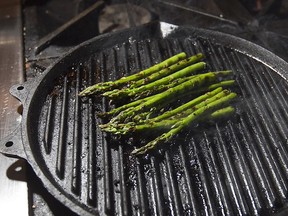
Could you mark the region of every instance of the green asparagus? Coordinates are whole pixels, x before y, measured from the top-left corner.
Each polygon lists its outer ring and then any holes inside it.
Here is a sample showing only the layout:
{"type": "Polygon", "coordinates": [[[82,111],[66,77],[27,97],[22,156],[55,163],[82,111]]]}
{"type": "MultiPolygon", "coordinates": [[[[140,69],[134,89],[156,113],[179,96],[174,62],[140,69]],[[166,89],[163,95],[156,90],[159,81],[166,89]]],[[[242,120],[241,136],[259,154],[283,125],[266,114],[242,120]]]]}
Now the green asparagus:
{"type": "MultiPolygon", "coordinates": [[[[183,120],[183,118],[187,117],[187,116],[180,118],[176,119],[178,118],[165,119],[159,122],[153,122],[146,124],[138,124],[134,122],[131,122],[123,124],[109,125],[101,126],[102,130],[106,132],[123,135],[137,131],[159,131],[159,130],[163,131],[171,129],[171,127],[179,121],[183,120]]],[[[227,117],[236,111],[233,106],[227,106],[227,107],[219,109],[204,117],[199,119],[200,122],[209,121],[214,121],[220,118],[227,117]]]]}
{"type": "Polygon", "coordinates": [[[184,128],[186,127],[199,118],[204,115],[212,112],[220,106],[224,104],[225,104],[231,100],[236,97],[236,93],[230,93],[222,98],[213,102],[212,102],[201,108],[192,113],[188,116],[180,121],[179,121],[171,127],[172,129],[146,144],[147,145],[135,149],[130,153],[134,155],[139,155],[147,153],[150,150],[161,144],[167,143],[169,141],[184,128]]]}
{"type": "Polygon", "coordinates": [[[111,119],[111,122],[120,122],[126,119],[127,117],[132,116],[140,112],[145,111],[153,107],[157,107],[161,108],[164,105],[172,101],[177,97],[180,95],[182,95],[191,90],[206,85],[210,84],[210,83],[215,81],[217,78],[215,74],[211,72],[201,75],[198,76],[179,85],[166,91],[153,96],[144,102],[134,107],[131,107],[121,112],[115,117],[111,119]]]}
{"type": "Polygon", "coordinates": [[[113,132],[116,134],[125,134],[129,132],[139,131],[146,130],[150,128],[159,127],[157,126],[162,125],[164,127],[165,120],[172,116],[176,120],[187,116],[191,113],[200,108],[203,107],[212,102],[220,99],[231,92],[227,91],[229,90],[223,90],[222,92],[222,88],[219,88],[215,90],[197,98],[180,106],[175,109],[168,111],[161,115],[151,119],[144,121],[139,124],[131,122],[130,123],[120,124],[111,123],[111,124],[102,125],[101,127],[104,131],[109,132],[113,132]]]}
{"type": "Polygon", "coordinates": [[[148,83],[150,83],[161,78],[171,74],[184,68],[190,65],[198,62],[204,58],[204,56],[202,53],[198,53],[198,54],[192,56],[186,59],[184,59],[170,66],[148,76],[140,80],[130,83],[129,89],[130,88],[134,88],[139,87],[148,83]]]}
{"type": "Polygon", "coordinates": [[[186,53],[182,52],[169,58],[155,65],[137,73],[129,76],[123,77],[115,81],[110,81],[102,83],[99,83],[92,86],[88,87],[81,92],[80,91],[79,96],[87,96],[93,94],[95,94],[110,90],[129,83],[129,82],[141,79],[146,77],[160,70],[176,63],[181,60],[186,58],[186,53]]]}
{"type": "Polygon", "coordinates": [[[201,62],[194,64],[187,67],[168,76],[162,78],[151,83],[149,83],[138,88],[115,90],[116,91],[110,91],[103,93],[103,96],[113,99],[117,98],[119,101],[119,99],[129,97],[136,96],[142,92],[153,89],[156,86],[165,85],[174,80],[178,78],[183,77],[199,70],[203,70],[205,68],[206,64],[207,63],[201,62]]]}
{"type": "MultiPolygon", "coordinates": [[[[198,75],[193,75],[186,77],[180,78],[173,81],[172,82],[165,85],[157,85],[153,86],[153,88],[144,91],[137,95],[136,99],[138,99],[153,95],[154,94],[161,93],[159,92],[165,91],[176,86],[193,78],[200,75],[201,74],[196,74],[198,75]]],[[[219,71],[213,72],[220,80],[223,76],[224,77],[228,76],[232,74],[232,71],[230,70],[226,71],[219,71]]],[[[225,86],[230,85],[233,83],[228,84],[230,83],[226,81],[224,81],[217,85],[220,86],[225,86]]],[[[198,92],[196,89],[195,94],[200,93],[201,93],[201,89],[198,89],[198,92]]],[[[211,86],[211,88],[207,90],[211,90],[212,90],[216,88],[215,86],[211,86]]],[[[204,93],[205,91],[206,93],[207,89],[206,86],[203,90],[204,93]]]]}
{"type": "MultiPolygon", "coordinates": [[[[195,95],[206,92],[212,90],[213,90],[219,87],[227,87],[231,86],[235,84],[235,80],[226,80],[228,81],[224,81],[209,85],[210,86],[200,88],[192,91],[188,91],[184,94],[179,96],[178,99],[181,99],[181,97],[184,97],[188,95],[195,95]]],[[[125,110],[131,107],[134,107],[145,102],[146,101],[151,99],[154,95],[148,97],[136,100],[118,107],[111,110],[107,112],[97,114],[100,116],[111,116],[119,114],[120,112],[125,110]]],[[[164,89],[166,90],[170,89],[169,87],[168,89],[164,89]]],[[[188,81],[187,79],[186,81],[188,81]]]]}

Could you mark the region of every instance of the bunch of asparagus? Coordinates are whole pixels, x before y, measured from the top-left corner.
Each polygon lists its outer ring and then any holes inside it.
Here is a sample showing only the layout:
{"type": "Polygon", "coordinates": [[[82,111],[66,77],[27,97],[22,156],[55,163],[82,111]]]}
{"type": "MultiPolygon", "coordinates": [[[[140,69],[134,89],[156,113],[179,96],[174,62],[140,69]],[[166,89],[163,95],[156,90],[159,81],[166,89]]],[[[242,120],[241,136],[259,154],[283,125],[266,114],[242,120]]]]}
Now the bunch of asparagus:
{"type": "Polygon", "coordinates": [[[96,94],[101,95],[115,101],[129,101],[107,112],[98,114],[102,117],[109,117],[109,122],[100,126],[103,131],[115,134],[131,134],[134,132],[159,131],[160,136],[143,146],[132,151],[132,154],[138,155],[144,154],[155,147],[168,142],[181,131],[188,126],[194,123],[203,121],[212,120],[232,114],[235,109],[229,104],[237,95],[226,88],[234,84],[235,80],[229,78],[233,72],[229,70],[223,71],[209,72],[205,72],[206,64],[203,60],[205,55],[199,53],[188,58],[186,53],[182,52],[163,61],[147,69],[132,75],[121,78],[115,81],[102,82],[89,87],[80,92],[79,96],[86,96],[96,94]],[[183,103],[173,109],[169,109],[171,104],[179,103],[182,99],[183,103]]]}

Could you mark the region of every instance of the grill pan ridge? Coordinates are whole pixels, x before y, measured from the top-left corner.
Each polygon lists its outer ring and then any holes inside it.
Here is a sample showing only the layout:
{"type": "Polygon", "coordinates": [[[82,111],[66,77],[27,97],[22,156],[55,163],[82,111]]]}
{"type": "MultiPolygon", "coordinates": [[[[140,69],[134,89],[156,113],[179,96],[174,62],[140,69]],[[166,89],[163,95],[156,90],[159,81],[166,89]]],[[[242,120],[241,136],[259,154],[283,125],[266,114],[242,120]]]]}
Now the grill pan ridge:
{"type": "MultiPolygon", "coordinates": [[[[23,85],[25,93],[14,87],[12,91],[23,103],[24,108],[21,128],[16,136],[24,142],[17,152],[23,149],[26,154],[18,154],[25,157],[50,193],[79,215],[218,215],[263,215],[277,212],[287,204],[288,162],[287,130],[288,116],[287,112],[288,102],[287,63],[261,47],[229,35],[190,27],[176,27],[160,22],[160,26],[148,25],[138,28],[105,35],[93,39],[77,47],[55,64],[47,69],[45,73],[35,81],[23,85]],[[136,158],[129,155],[133,141],[121,138],[116,139],[101,132],[98,126],[103,121],[95,116],[97,112],[108,110],[110,106],[108,101],[98,97],[78,98],[78,92],[84,88],[99,81],[114,80],[130,73],[134,73],[181,51],[185,51],[190,55],[200,52],[205,53],[209,71],[230,69],[234,71],[240,97],[236,105],[237,114],[226,122],[221,122],[214,125],[206,125],[183,132],[166,150],[143,158],[136,158]],[[168,26],[169,33],[165,34],[168,26]]],[[[11,150],[1,147],[2,152],[12,154],[11,150]]]]}

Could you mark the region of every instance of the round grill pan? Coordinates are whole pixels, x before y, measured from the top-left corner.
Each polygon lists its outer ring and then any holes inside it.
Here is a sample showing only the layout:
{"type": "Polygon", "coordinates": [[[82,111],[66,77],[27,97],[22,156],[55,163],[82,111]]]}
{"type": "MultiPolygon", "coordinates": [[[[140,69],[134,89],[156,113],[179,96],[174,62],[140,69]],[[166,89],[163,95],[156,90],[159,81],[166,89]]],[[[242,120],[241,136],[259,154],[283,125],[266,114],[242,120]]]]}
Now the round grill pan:
{"type": "Polygon", "coordinates": [[[25,158],[51,194],[79,215],[192,215],[196,214],[209,215],[254,215],[278,212],[287,205],[288,159],[287,127],[288,119],[287,109],[288,105],[288,64],[265,49],[244,40],[229,35],[191,27],[178,27],[163,23],[154,23],[143,26],[97,37],[78,46],[46,70],[44,74],[32,81],[12,87],[11,93],[23,103],[22,123],[14,133],[1,142],[1,152],[7,155],[25,158]],[[130,156],[133,141],[121,138],[116,139],[101,132],[98,126],[102,120],[96,117],[97,112],[109,109],[110,104],[102,98],[93,97],[87,98],[80,98],[76,95],[84,88],[97,82],[117,79],[124,75],[134,73],[183,50],[191,55],[201,51],[207,56],[208,70],[219,70],[230,69],[234,71],[240,96],[236,104],[237,114],[227,121],[212,125],[207,125],[184,132],[162,151],[143,158],[137,158],[130,156]]]}

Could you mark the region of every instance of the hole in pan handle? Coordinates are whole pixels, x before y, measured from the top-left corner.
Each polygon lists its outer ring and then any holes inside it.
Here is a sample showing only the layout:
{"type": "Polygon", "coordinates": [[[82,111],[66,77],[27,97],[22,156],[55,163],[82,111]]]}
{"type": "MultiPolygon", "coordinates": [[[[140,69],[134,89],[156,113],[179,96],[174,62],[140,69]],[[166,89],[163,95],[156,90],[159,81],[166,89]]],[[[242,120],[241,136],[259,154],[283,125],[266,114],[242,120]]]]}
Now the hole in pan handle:
{"type": "Polygon", "coordinates": [[[20,102],[24,102],[27,97],[29,90],[33,84],[33,80],[31,84],[31,82],[27,82],[14,85],[10,88],[10,94],[17,98],[20,102]]]}
{"type": "Polygon", "coordinates": [[[21,134],[21,126],[19,125],[11,134],[1,140],[0,141],[0,153],[1,153],[9,157],[17,158],[21,158],[26,159],[26,155],[24,150],[23,145],[21,134]]]}

